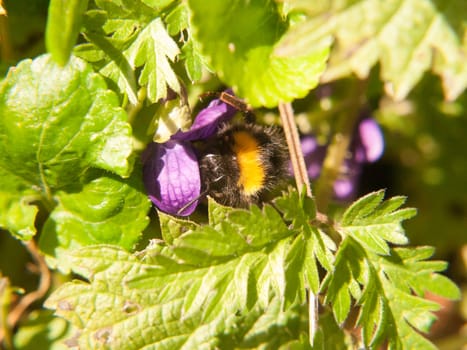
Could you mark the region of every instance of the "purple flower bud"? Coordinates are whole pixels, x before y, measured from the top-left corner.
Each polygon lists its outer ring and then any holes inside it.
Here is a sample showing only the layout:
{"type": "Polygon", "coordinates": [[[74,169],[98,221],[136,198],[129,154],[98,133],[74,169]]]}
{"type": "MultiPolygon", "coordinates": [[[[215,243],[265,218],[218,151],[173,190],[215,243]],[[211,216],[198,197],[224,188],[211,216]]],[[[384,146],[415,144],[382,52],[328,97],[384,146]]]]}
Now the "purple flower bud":
{"type": "Polygon", "coordinates": [[[361,120],[358,126],[358,133],[356,138],[355,153],[355,159],[359,162],[366,162],[371,163],[376,161],[382,156],[384,149],[384,140],[382,132],[379,126],[375,120],[371,118],[366,118],[361,120]]]}
{"type": "Polygon", "coordinates": [[[319,145],[314,135],[307,135],[301,138],[301,142],[302,152],[303,152],[308,174],[311,179],[316,179],[320,174],[325,155],[326,155],[327,145],[319,145]]]}
{"type": "Polygon", "coordinates": [[[143,178],[146,189],[150,199],[159,209],[170,214],[185,216],[190,215],[195,209],[198,203],[195,199],[199,197],[201,185],[199,167],[198,161],[193,148],[189,142],[170,140],[164,144],[153,143],[148,146],[143,155],[144,166],[143,169],[143,178]],[[184,208],[190,201],[194,201],[188,207],[184,208]]]}
{"type": "Polygon", "coordinates": [[[362,163],[357,162],[355,158],[345,159],[342,169],[342,173],[336,180],[333,187],[334,191],[334,195],[337,200],[344,202],[349,202],[355,199],[358,191],[358,187],[359,179],[361,175],[362,171],[362,163]]]}
{"type": "MultiPolygon", "coordinates": [[[[380,158],[384,150],[384,140],[382,132],[375,120],[371,118],[364,118],[359,123],[350,146],[350,158],[345,160],[343,166],[344,170],[342,175],[334,182],[334,194],[336,199],[343,201],[348,201],[353,200],[357,192],[358,181],[362,171],[363,163],[367,163],[374,162],[380,158]]],[[[316,139],[313,135],[306,135],[300,140],[309,177],[313,179],[319,178],[328,145],[319,145],[316,139]]]]}
{"type": "Polygon", "coordinates": [[[345,178],[337,179],[334,184],[333,188],[335,197],[340,200],[343,201],[351,200],[355,196],[356,188],[355,183],[356,179],[347,177],[345,178]]]}

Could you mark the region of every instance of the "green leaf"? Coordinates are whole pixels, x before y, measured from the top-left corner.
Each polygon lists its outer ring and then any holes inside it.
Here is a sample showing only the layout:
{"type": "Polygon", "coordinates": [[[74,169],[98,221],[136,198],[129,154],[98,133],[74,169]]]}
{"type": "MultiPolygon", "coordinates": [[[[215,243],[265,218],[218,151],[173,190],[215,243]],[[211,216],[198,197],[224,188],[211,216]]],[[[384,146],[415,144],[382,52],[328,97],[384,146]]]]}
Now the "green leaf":
{"type": "Polygon", "coordinates": [[[386,242],[401,244],[407,242],[400,222],[414,215],[414,209],[399,209],[406,199],[402,197],[393,197],[383,202],[384,191],[379,191],[364,196],[351,205],[344,213],[340,223],[336,225],[343,238],[336,255],[334,270],[328,272],[321,286],[322,291],[326,291],[325,303],[330,304],[336,321],[341,325],[347,318],[353,304],[359,307],[359,313],[357,324],[361,329],[362,339],[366,348],[378,348],[383,342],[387,342],[389,348],[400,349],[422,348],[433,349],[433,345],[418,332],[428,332],[435,318],[432,312],[439,310],[439,304],[423,299],[426,291],[454,299],[459,298],[460,294],[455,284],[438,273],[446,268],[446,264],[439,261],[426,261],[435,251],[429,247],[407,248],[391,248],[386,242]]]}
{"type": "Polygon", "coordinates": [[[320,315],[319,322],[319,328],[314,341],[313,345],[313,349],[320,350],[334,349],[339,350],[344,350],[349,349],[352,343],[349,338],[351,337],[344,332],[342,328],[337,324],[332,314],[328,312],[320,315]]]}
{"type": "Polygon", "coordinates": [[[159,211],[158,210],[158,214],[162,235],[163,233],[163,238],[165,242],[171,245],[175,239],[183,234],[188,232],[188,231],[196,229],[199,225],[193,222],[177,218],[159,211]]]}
{"type": "Polygon", "coordinates": [[[187,4],[182,2],[176,5],[167,15],[165,18],[165,22],[167,23],[167,30],[169,35],[173,36],[187,29],[189,25],[189,10],[187,4]]]}
{"type": "Polygon", "coordinates": [[[14,345],[16,349],[31,350],[40,349],[61,350],[65,350],[69,347],[63,342],[68,338],[73,337],[72,328],[69,323],[63,319],[53,316],[51,312],[47,310],[37,310],[32,312],[25,321],[21,323],[21,325],[14,336],[14,345]]]}
{"type": "Polygon", "coordinates": [[[389,248],[387,242],[398,244],[406,244],[408,240],[401,225],[402,221],[412,217],[416,214],[416,210],[411,208],[398,209],[406,200],[402,197],[395,197],[383,202],[384,191],[379,191],[368,194],[355,202],[344,212],[341,223],[342,229],[342,234],[351,236],[360,242],[366,248],[378,254],[389,254],[389,248]]]}
{"type": "Polygon", "coordinates": [[[303,271],[304,285],[310,288],[312,292],[316,294],[319,288],[319,281],[318,270],[316,260],[318,260],[322,267],[328,271],[332,269],[332,263],[334,259],[332,252],[336,247],[333,241],[321,230],[311,224],[316,215],[316,209],[314,200],[306,196],[304,191],[300,196],[297,191],[292,191],[286,196],[276,199],[276,206],[282,211],[284,218],[292,222],[292,227],[302,233],[306,239],[303,255],[303,271]]]}
{"type": "Polygon", "coordinates": [[[456,299],[460,297],[459,291],[453,282],[437,273],[445,268],[445,264],[434,261],[424,261],[432,254],[432,249],[423,247],[413,249],[403,248],[391,249],[386,257],[375,254],[348,236],[340,245],[336,258],[335,270],[327,275],[322,287],[327,289],[325,302],[331,304],[334,316],[338,323],[343,323],[348,316],[353,299],[360,308],[357,323],[361,328],[363,342],[366,347],[377,348],[382,342],[387,341],[390,347],[398,349],[413,348],[434,348],[432,344],[417,331],[427,332],[436,317],[431,313],[439,309],[439,304],[423,299],[426,291],[443,295],[449,298],[456,299]]]}
{"type": "Polygon", "coordinates": [[[7,229],[20,240],[29,240],[35,235],[36,229],[34,224],[38,208],[34,205],[34,201],[37,200],[37,194],[34,190],[27,188],[27,182],[2,168],[0,168],[0,176],[2,180],[0,187],[0,226],[7,229]]]}
{"type": "Polygon", "coordinates": [[[83,14],[87,7],[88,0],[70,0],[65,2],[62,0],[50,0],[46,32],[46,42],[47,50],[51,53],[52,57],[60,66],[64,66],[70,58],[73,47],[76,43],[81,27],[81,19],[83,14]]]}
{"type": "Polygon", "coordinates": [[[200,80],[202,76],[202,70],[205,65],[204,60],[196,43],[192,40],[189,40],[182,48],[182,57],[185,61],[185,68],[189,78],[192,83],[200,80]]]}
{"type": "Polygon", "coordinates": [[[175,1],[176,0],[141,0],[142,2],[151,7],[157,11],[161,11],[175,1]]]}
{"type": "Polygon", "coordinates": [[[178,34],[183,36],[184,46],[183,44],[181,58],[184,62],[185,69],[190,80],[193,83],[200,80],[202,76],[203,69],[206,65],[204,57],[201,54],[198,43],[193,40],[191,30],[189,23],[190,12],[186,2],[181,2],[165,17],[165,21],[167,24],[167,30],[170,35],[174,36],[178,34]]]}
{"type": "Polygon", "coordinates": [[[333,313],[338,324],[342,324],[349,314],[351,305],[351,286],[354,280],[357,281],[364,274],[362,269],[366,269],[363,255],[356,245],[352,244],[352,239],[345,239],[341,244],[337,252],[334,267],[334,271],[329,272],[323,282],[322,288],[327,288],[325,303],[332,304],[333,313]]]}
{"type": "Polygon", "coordinates": [[[219,220],[223,215],[225,219],[212,226],[198,226],[188,222],[185,231],[181,220],[173,221],[163,213],[161,223],[162,235],[171,237],[172,242],[153,241],[145,250],[134,255],[112,246],[90,246],[75,251],[68,255],[70,266],[90,282],[68,282],[53,293],[45,304],[78,327],[80,332],[76,340],[79,345],[85,348],[105,345],[114,349],[137,349],[150,346],[165,349],[212,347],[239,341],[249,345],[267,342],[266,334],[278,345],[297,339],[298,335],[286,327],[299,321],[296,301],[300,295],[296,281],[301,262],[299,258],[303,239],[300,235],[294,237],[295,232],[287,230],[279,215],[269,206],[251,211],[235,210],[216,205],[210,201],[210,215],[219,220]],[[175,223],[175,234],[163,232],[175,223]]]}
{"type": "Polygon", "coordinates": [[[63,68],[58,67],[47,54],[32,61],[28,60],[22,62],[9,74],[0,87],[0,114],[9,118],[2,118],[0,126],[0,165],[5,169],[26,179],[33,180],[35,185],[49,190],[73,184],[80,175],[91,166],[111,171],[123,176],[128,176],[131,170],[131,164],[127,161],[132,149],[131,128],[125,121],[126,115],[122,109],[118,107],[116,96],[108,90],[102,78],[92,72],[90,66],[80,59],[74,58],[63,68]]]}
{"type": "Polygon", "coordinates": [[[107,90],[104,80],[93,72],[89,65],[77,58],[72,57],[65,67],[58,67],[48,54],[32,60],[22,61],[3,81],[0,88],[0,173],[6,177],[0,190],[4,195],[0,203],[3,209],[0,218],[1,226],[11,230],[20,239],[29,239],[34,233],[34,220],[37,209],[32,206],[34,202],[44,201],[49,210],[54,204],[53,195],[59,190],[75,188],[81,177],[92,167],[108,170],[122,176],[129,176],[133,165],[129,159],[132,149],[131,128],[126,122],[126,114],[118,105],[116,95],[107,90]],[[13,222],[11,218],[20,216],[21,220],[13,222]]]}
{"type": "Polygon", "coordinates": [[[304,96],[318,84],[318,80],[325,67],[325,63],[328,55],[330,42],[326,37],[314,46],[296,55],[285,55],[275,51],[275,47],[287,29],[288,24],[282,18],[275,3],[269,0],[208,2],[200,0],[190,0],[189,4],[192,12],[192,27],[194,36],[219,78],[234,89],[235,93],[244,98],[254,107],[263,106],[272,107],[277,106],[280,101],[288,102],[304,96]]]}
{"type": "Polygon", "coordinates": [[[140,173],[134,173],[128,180],[122,180],[114,176],[106,176],[102,174],[87,180],[80,191],[75,193],[60,192],[56,194],[57,205],[45,223],[42,232],[39,243],[40,249],[50,257],[57,259],[54,264],[64,271],[69,270],[67,258],[69,251],[81,246],[104,243],[117,245],[127,250],[132,249],[139,239],[142,231],[149,224],[146,215],[150,205],[142,186],[140,173]]]}
{"type": "Polygon", "coordinates": [[[262,213],[257,206],[251,206],[249,211],[243,210],[238,210],[231,213],[229,217],[232,222],[238,229],[240,235],[244,236],[249,245],[253,247],[267,245],[270,241],[274,241],[291,234],[278,212],[270,206],[264,206],[262,213]]]}
{"type": "Polygon", "coordinates": [[[223,349],[237,348],[256,349],[266,348],[277,349],[310,349],[305,344],[309,343],[307,338],[303,339],[300,333],[306,325],[300,318],[301,311],[299,307],[293,307],[284,311],[278,298],[274,298],[271,302],[268,308],[264,311],[257,307],[255,308],[244,317],[238,317],[236,322],[242,325],[240,330],[234,329],[221,336],[218,348],[223,349]],[[293,345],[300,342],[300,344],[294,348],[293,345]]]}
{"type": "Polygon", "coordinates": [[[154,102],[167,97],[167,88],[169,87],[177,93],[181,93],[181,87],[177,77],[170,66],[170,62],[173,62],[180,52],[178,46],[168,34],[160,18],[157,18],[151,22],[141,31],[136,39],[124,54],[128,57],[131,67],[143,67],[139,80],[140,86],[147,86],[147,95],[150,101],[154,102]]]}
{"type": "Polygon", "coordinates": [[[420,0],[381,2],[372,0],[349,0],[330,4],[324,0],[311,3],[300,2],[294,7],[299,10],[303,10],[309,15],[308,19],[296,27],[290,36],[304,45],[311,45],[322,37],[333,35],[336,42],[330,57],[329,68],[323,76],[325,82],[345,77],[353,73],[362,78],[366,78],[371,70],[378,62],[381,66],[381,78],[385,83],[385,91],[396,99],[403,99],[420,80],[425,72],[431,70],[441,77],[445,96],[451,100],[461,95],[467,85],[467,67],[464,63],[467,44],[465,37],[467,29],[462,23],[467,9],[467,3],[462,0],[453,0],[448,2],[420,0]]]}
{"type": "Polygon", "coordinates": [[[446,277],[434,272],[439,272],[444,271],[447,267],[446,262],[436,261],[424,261],[433,254],[434,250],[430,247],[417,247],[415,248],[395,248],[392,255],[381,259],[380,262],[384,267],[386,275],[397,288],[404,291],[409,294],[413,291],[418,295],[423,296],[427,291],[446,298],[452,299],[456,299],[460,298],[460,293],[458,287],[446,277]]]}
{"type": "Polygon", "coordinates": [[[215,200],[208,196],[208,210],[209,222],[210,226],[216,229],[222,229],[223,222],[227,220],[229,216],[232,211],[232,208],[218,204],[215,200]]]}
{"type": "MultiPolygon", "coordinates": [[[[120,91],[127,95],[130,103],[136,105],[138,101],[138,85],[145,88],[149,101],[155,102],[166,98],[169,88],[177,93],[181,93],[181,85],[171,65],[180,53],[178,46],[168,33],[160,17],[157,17],[157,11],[140,1],[134,2],[124,0],[122,6],[116,6],[112,3],[100,0],[98,4],[104,11],[93,10],[88,12],[87,16],[85,37],[92,43],[77,48],[76,52],[95,64],[100,73],[112,80],[118,87],[120,91]],[[140,67],[139,76],[134,72],[140,67]]],[[[157,6],[153,2],[152,6],[157,6]]]]}

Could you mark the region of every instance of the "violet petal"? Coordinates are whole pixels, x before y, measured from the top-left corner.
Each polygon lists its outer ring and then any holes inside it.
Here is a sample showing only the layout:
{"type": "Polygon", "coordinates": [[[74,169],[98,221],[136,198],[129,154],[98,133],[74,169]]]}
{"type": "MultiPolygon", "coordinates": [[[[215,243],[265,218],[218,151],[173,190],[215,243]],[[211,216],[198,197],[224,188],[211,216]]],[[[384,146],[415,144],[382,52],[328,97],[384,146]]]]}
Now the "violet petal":
{"type": "Polygon", "coordinates": [[[343,168],[343,174],[335,181],[333,186],[334,190],[334,194],[335,198],[341,201],[345,202],[349,202],[354,200],[358,192],[359,179],[361,175],[362,169],[362,165],[354,159],[349,159],[344,161],[343,168]]]}
{"type": "Polygon", "coordinates": [[[374,162],[379,159],[382,155],[384,150],[384,140],[382,132],[379,126],[375,120],[371,118],[365,118],[359,123],[358,128],[358,141],[355,153],[356,160],[359,162],[374,162]]]}
{"type": "Polygon", "coordinates": [[[326,154],[327,146],[325,145],[320,145],[317,141],[315,136],[311,135],[306,135],[301,138],[301,145],[308,174],[310,178],[314,180],[319,177],[324,159],[326,154]]]}
{"type": "Polygon", "coordinates": [[[199,197],[201,185],[198,160],[190,143],[181,141],[171,140],[163,144],[153,143],[148,146],[143,155],[144,164],[143,169],[143,177],[148,195],[152,202],[161,210],[170,214],[184,216],[190,215],[195,209],[198,203],[197,199],[180,213],[179,211],[191,201],[199,197]]]}
{"type": "Polygon", "coordinates": [[[341,201],[350,201],[354,199],[356,191],[356,184],[354,180],[355,179],[348,178],[344,178],[342,179],[338,179],[335,181],[333,186],[334,190],[334,194],[335,198],[341,201]]]}
{"type": "Polygon", "coordinates": [[[191,141],[209,138],[214,135],[221,124],[230,120],[235,115],[237,111],[234,107],[227,104],[216,98],[215,100],[211,101],[209,105],[198,113],[190,129],[185,132],[180,131],[173,135],[172,136],[172,140],[176,140],[191,141]]]}

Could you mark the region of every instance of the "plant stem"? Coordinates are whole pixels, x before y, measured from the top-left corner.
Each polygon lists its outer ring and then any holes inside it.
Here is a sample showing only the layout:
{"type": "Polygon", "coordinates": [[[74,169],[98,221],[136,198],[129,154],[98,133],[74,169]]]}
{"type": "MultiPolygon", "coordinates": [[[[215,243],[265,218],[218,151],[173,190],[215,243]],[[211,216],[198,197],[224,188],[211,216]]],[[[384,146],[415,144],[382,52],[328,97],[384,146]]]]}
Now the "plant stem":
{"type": "Polygon", "coordinates": [[[130,104],[127,109],[128,119],[128,123],[133,126],[134,121],[135,123],[135,118],[138,113],[142,108],[144,106],[144,102],[146,97],[146,89],[143,88],[138,91],[137,97],[137,101],[136,105],[132,105],[130,104]]]}
{"type": "Polygon", "coordinates": [[[51,275],[44,258],[39,251],[37,246],[33,239],[25,243],[25,246],[37,264],[39,269],[40,276],[40,280],[38,288],[22,297],[20,301],[13,309],[8,316],[7,322],[10,329],[14,329],[14,328],[21,317],[26,310],[31,304],[45,296],[50,286],[51,282],[51,275]]]}
{"type": "Polygon", "coordinates": [[[4,345],[5,349],[13,349],[12,340],[11,329],[8,324],[7,317],[11,301],[11,294],[10,283],[7,277],[0,277],[0,346],[4,345]]]}
{"type": "MultiPolygon", "coordinates": [[[[290,103],[280,103],[278,106],[290,155],[297,188],[300,194],[304,187],[308,196],[312,198],[312,193],[309,179],[304,159],[296,123],[292,107],[290,103]]],[[[313,344],[318,325],[318,308],[317,297],[309,289],[308,294],[309,332],[309,342],[312,347],[313,344]]]]}
{"type": "Polygon", "coordinates": [[[355,85],[353,92],[349,99],[351,103],[346,111],[340,113],[336,125],[336,130],[329,145],[323,165],[320,177],[317,183],[316,190],[316,202],[318,210],[323,213],[326,213],[333,195],[333,186],[339,175],[344,161],[348,153],[350,143],[352,139],[356,123],[358,122],[361,107],[364,102],[367,80],[359,80],[355,85]]]}
{"type": "Polygon", "coordinates": [[[0,0],[0,45],[1,60],[4,62],[9,62],[13,60],[13,51],[10,38],[8,26],[8,21],[7,12],[4,5],[2,0],[0,0]]]}
{"type": "Polygon", "coordinates": [[[298,191],[301,192],[304,186],[305,186],[308,197],[313,197],[311,189],[310,183],[304,159],[302,151],[297,127],[292,108],[290,103],[285,103],[281,102],[278,107],[288,147],[295,179],[298,191]]]}

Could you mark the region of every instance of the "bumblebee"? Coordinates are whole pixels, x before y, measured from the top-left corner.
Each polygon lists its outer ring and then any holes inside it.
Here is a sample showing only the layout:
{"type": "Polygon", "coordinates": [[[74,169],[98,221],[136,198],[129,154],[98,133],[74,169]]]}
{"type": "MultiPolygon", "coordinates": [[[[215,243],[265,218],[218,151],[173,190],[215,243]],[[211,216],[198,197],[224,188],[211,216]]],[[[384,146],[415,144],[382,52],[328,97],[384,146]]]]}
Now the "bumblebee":
{"type": "Polygon", "coordinates": [[[209,195],[219,203],[228,206],[245,208],[252,204],[258,204],[262,202],[266,193],[278,185],[287,173],[288,152],[283,132],[281,128],[274,126],[262,126],[249,121],[248,123],[224,124],[214,137],[206,141],[200,151],[200,170],[202,186],[202,193],[209,195]]]}

